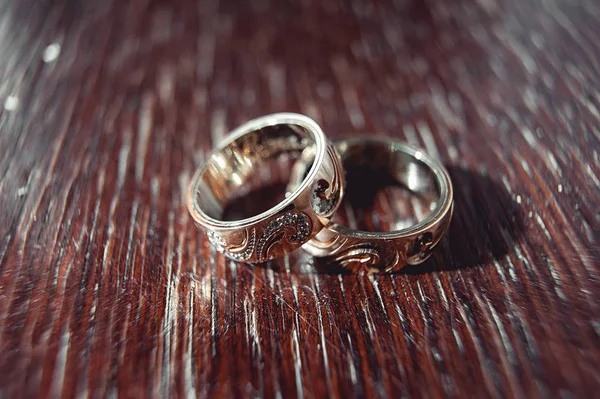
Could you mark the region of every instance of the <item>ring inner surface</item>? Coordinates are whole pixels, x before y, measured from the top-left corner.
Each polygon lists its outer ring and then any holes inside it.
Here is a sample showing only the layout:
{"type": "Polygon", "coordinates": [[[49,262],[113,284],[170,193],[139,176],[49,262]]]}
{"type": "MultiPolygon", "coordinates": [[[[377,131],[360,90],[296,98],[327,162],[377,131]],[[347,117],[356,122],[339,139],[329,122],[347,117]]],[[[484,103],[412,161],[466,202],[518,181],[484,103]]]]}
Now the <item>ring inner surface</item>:
{"type": "Polygon", "coordinates": [[[222,149],[211,155],[199,177],[199,181],[195,188],[196,206],[213,219],[229,221],[245,219],[259,214],[275,206],[286,198],[285,183],[289,178],[291,167],[301,156],[304,151],[314,151],[315,137],[311,131],[301,126],[292,124],[277,124],[247,133],[231,142],[222,149]]]}
{"type": "Polygon", "coordinates": [[[334,219],[339,228],[348,233],[355,232],[389,232],[401,230],[414,226],[427,218],[439,204],[441,197],[441,189],[440,184],[433,170],[424,162],[395,145],[366,139],[354,141],[348,140],[337,147],[342,158],[342,163],[346,173],[346,194],[342,204],[334,219]]]}

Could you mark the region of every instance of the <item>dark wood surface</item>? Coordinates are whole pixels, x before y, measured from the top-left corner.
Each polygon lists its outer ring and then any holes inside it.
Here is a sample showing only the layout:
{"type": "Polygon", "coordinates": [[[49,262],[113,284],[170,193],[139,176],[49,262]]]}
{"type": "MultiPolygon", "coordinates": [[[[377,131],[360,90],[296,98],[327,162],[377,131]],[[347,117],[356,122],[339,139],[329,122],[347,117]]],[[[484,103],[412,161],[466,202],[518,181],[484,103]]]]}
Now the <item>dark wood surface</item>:
{"type": "MultiPolygon", "coordinates": [[[[596,1],[537,0],[263,1],[161,1],[5,0],[0,3],[0,380],[0,397],[323,397],[592,397],[600,389],[599,210],[600,186],[600,7],[596,1]],[[253,117],[284,110],[306,113],[319,121],[331,138],[356,134],[390,135],[422,147],[448,165],[455,187],[456,212],[447,238],[429,262],[396,275],[356,276],[328,270],[301,252],[263,267],[232,263],[213,250],[189,217],[183,198],[190,176],[214,143],[230,129],[253,117]]],[[[387,220],[385,206],[375,207],[376,220],[387,220]]]]}

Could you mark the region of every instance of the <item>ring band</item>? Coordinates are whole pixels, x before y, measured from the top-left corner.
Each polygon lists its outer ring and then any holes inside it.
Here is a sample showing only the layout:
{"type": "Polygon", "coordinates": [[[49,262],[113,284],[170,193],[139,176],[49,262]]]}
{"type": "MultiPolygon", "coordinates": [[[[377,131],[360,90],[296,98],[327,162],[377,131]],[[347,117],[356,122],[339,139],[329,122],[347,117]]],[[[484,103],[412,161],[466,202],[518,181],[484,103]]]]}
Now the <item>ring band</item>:
{"type": "Polygon", "coordinates": [[[247,122],[230,133],[210,155],[207,160],[196,172],[191,182],[187,200],[188,208],[195,222],[206,231],[209,239],[218,249],[231,259],[246,262],[264,262],[296,249],[313,237],[328,223],[341,202],[345,183],[338,154],[333,146],[329,145],[322,130],[316,122],[303,115],[288,113],[279,113],[261,117],[247,122]],[[240,220],[222,220],[225,206],[247,186],[248,181],[257,174],[257,169],[266,167],[267,163],[291,155],[301,156],[308,151],[313,158],[312,165],[299,184],[293,191],[286,194],[286,198],[273,207],[257,215],[240,220]]]}
{"type": "MultiPolygon", "coordinates": [[[[374,169],[383,170],[396,181],[416,195],[423,195],[432,199],[430,214],[422,221],[410,227],[393,231],[379,232],[370,232],[353,229],[336,223],[329,224],[302,248],[314,256],[325,257],[328,263],[336,264],[354,271],[377,272],[397,270],[408,264],[419,264],[428,258],[448,228],[453,210],[453,188],[447,171],[441,164],[421,151],[390,139],[361,137],[339,141],[335,145],[341,157],[343,168],[347,171],[351,170],[374,169]]],[[[347,175],[349,190],[357,181],[352,182],[347,175]]],[[[364,193],[371,196],[376,193],[364,193]]]]}

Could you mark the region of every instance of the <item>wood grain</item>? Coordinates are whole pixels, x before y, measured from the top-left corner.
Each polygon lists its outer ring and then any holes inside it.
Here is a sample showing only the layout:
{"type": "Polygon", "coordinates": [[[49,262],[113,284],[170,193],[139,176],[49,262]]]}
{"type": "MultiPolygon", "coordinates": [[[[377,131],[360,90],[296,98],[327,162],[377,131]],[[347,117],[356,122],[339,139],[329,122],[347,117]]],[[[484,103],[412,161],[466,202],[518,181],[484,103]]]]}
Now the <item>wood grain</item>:
{"type": "MultiPolygon", "coordinates": [[[[0,397],[218,397],[592,397],[600,387],[599,214],[600,182],[600,7],[596,1],[539,0],[263,1],[158,1],[6,0],[0,3],[0,388],[0,397]],[[190,176],[214,143],[232,128],[253,117],[280,110],[303,112],[317,119],[331,138],[357,134],[389,135],[422,147],[449,166],[455,188],[455,215],[447,239],[427,264],[396,275],[354,276],[327,269],[300,251],[261,268],[230,262],[214,251],[189,218],[182,198],[190,176]]],[[[388,219],[393,203],[379,202],[372,223],[388,219]]]]}

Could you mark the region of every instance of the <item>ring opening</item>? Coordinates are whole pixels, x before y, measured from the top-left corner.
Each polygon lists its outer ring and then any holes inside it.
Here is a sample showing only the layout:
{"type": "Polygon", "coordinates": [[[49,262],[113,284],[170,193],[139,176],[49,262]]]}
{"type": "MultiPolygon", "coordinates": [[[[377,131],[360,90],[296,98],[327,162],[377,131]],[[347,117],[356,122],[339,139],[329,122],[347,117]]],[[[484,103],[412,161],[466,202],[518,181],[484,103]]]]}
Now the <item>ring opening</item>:
{"type": "MultiPolygon", "coordinates": [[[[241,135],[221,149],[212,153],[199,175],[194,194],[197,207],[209,217],[217,220],[230,221],[245,219],[259,214],[275,206],[286,198],[285,184],[289,178],[292,166],[302,155],[306,151],[314,151],[316,144],[315,133],[306,127],[292,123],[284,123],[263,127],[241,135]]],[[[311,170],[314,161],[308,166],[311,170]]]]}
{"type": "Polygon", "coordinates": [[[348,140],[340,142],[337,147],[342,159],[342,163],[346,173],[346,194],[342,205],[334,218],[337,228],[345,230],[345,234],[350,234],[353,229],[355,233],[372,232],[395,232],[416,226],[431,216],[433,212],[441,206],[440,201],[442,197],[442,181],[431,166],[426,161],[426,156],[419,151],[392,142],[365,138],[348,140]]]}

